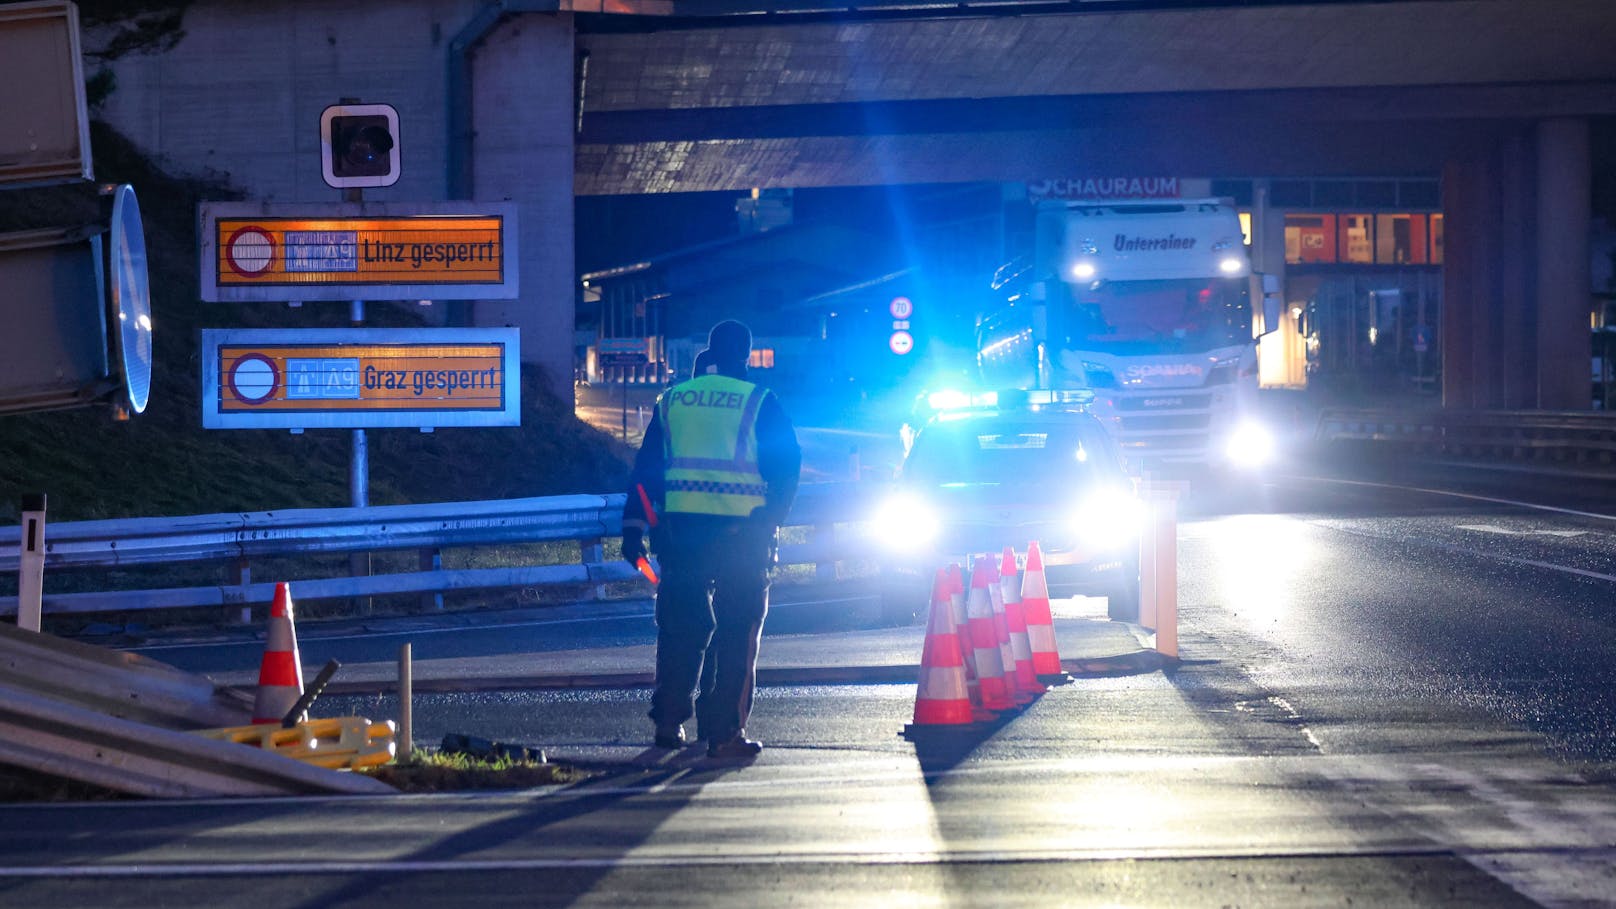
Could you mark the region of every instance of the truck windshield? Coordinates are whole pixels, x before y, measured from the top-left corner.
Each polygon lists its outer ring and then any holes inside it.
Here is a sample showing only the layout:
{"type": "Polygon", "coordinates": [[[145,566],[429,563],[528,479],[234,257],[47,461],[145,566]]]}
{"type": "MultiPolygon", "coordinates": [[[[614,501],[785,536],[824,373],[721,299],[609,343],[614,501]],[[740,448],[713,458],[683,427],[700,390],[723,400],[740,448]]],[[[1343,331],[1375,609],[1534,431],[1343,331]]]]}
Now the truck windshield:
{"type": "Polygon", "coordinates": [[[1058,285],[1065,297],[1062,306],[1051,306],[1051,336],[1064,338],[1064,348],[1119,353],[1192,353],[1251,342],[1251,318],[1245,278],[1209,278],[1102,282],[1058,285]]]}

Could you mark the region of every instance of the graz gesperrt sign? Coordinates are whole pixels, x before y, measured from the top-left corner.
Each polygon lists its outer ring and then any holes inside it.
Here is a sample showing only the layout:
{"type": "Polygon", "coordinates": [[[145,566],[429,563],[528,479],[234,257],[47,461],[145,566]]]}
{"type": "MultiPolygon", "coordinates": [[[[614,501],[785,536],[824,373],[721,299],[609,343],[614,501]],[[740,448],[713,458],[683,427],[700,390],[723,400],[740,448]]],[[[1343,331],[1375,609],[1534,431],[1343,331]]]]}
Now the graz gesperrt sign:
{"type": "Polygon", "coordinates": [[[202,424],[209,429],[434,427],[443,426],[515,426],[520,424],[518,333],[517,329],[331,329],[203,330],[202,424]]]}

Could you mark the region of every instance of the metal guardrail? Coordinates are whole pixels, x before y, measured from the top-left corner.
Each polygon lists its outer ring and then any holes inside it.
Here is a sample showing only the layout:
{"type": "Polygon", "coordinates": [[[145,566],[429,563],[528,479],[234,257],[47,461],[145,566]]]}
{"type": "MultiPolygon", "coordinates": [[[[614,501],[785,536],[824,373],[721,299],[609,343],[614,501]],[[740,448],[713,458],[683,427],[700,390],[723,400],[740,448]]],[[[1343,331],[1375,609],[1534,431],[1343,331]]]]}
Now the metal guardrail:
{"type": "MultiPolygon", "coordinates": [[[[112,568],[206,562],[235,564],[240,582],[211,586],[44,595],[45,610],[52,614],[217,606],[237,607],[271,602],[275,584],[251,582],[250,561],[262,558],[396,550],[419,550],[421,571],[356,577],[295,580],[297,597],[304,600],[571,584],[594,585],[639,579],[638,573],[624,563],[602,561],[602,539],[620,534],[624,495],[586,495],[358,508],[311,509],[47,524],[45,570],[112,568]],[[578,541],[579,563],[450,570],[439,568],[442,549],[519,544],[549,541],[578,541]]],[[[857,520],[866,488],[844,483],[804,485],[788,519],[788,526],[814,526],[811,542],[781,547],[781,564],[815,564],[833,572],[833,564],[852,555],[834,540],[834,524],[857,520]]],[[[18,571],[20,528],[0,528],[0,572],[18,571]]],[[[16,614],[17,597],[0,598],[0,614],[16,614]]]]}
{"type": "Polygon", "coordinates": [[[1400,443],[1424,452],[1462,456],[1519,459],[1543,459],[1584,463],[1611,464],[1616,458],[1616,414],[1601,412],[1454,410],[1409,411],[1386,409],[1333,408],[1321,411],[1315,432],[1316,441],[1355,440],[1400,443]]]}

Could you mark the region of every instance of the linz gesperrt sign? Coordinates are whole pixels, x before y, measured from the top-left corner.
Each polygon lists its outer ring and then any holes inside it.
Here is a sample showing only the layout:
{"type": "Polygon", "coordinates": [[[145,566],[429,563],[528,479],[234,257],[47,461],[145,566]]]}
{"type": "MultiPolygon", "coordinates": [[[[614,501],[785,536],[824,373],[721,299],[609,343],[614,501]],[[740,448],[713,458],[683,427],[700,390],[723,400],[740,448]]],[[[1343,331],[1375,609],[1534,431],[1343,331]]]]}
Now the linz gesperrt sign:
{"type": "Polygon", "coordinates": [[[510,251],[515,233],[515,205],[508,203],[445,203],[423,204],[372,203],[310,204],[208,203],[201,206],[201,289],[204,300],[223,302],[292,301],[514,299],[518,290],[516,262],[510,251]]]}

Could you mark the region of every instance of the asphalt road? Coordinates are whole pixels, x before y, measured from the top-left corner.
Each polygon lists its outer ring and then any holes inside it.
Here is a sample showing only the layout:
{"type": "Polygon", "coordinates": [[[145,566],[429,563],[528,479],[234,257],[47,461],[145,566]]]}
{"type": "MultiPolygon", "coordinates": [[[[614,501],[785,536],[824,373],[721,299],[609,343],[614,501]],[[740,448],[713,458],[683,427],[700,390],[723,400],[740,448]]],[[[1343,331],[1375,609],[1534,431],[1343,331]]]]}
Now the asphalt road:
{"type": "MultiPolygon", "coordinates": [[[[714,765],[694,750],[675,755],[645,750],[644,690],[467,693],[417,696],[416,739],[425,743],[450,730],[536,745],[603,768],[602,778],[570,789],[371,799],[10,807],[0,817],[0,883],[8,905],[379,905],[385,902],[562,905],[1028,905],[1032,903],[1146,905],[1616,905],[1616,622],[1616,495],[1609,480],[1349,460],[1337,468],[1291,469],[1248,496],[1195,496],[1180,527],[1181,664],[1165,671],[1078,678],[992,730],[912,741],[898,736],[912,709],[912,684],[763,688],[750,730],[770,746],[753,766],[714,765]]],[[[609,630],[586,624],[499,630],[506,648],[643,637],[631,616],[609,630]]],[[[326,706],[389,716],[388,699],[356,695],[326,706]]]]}

